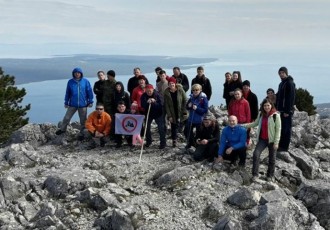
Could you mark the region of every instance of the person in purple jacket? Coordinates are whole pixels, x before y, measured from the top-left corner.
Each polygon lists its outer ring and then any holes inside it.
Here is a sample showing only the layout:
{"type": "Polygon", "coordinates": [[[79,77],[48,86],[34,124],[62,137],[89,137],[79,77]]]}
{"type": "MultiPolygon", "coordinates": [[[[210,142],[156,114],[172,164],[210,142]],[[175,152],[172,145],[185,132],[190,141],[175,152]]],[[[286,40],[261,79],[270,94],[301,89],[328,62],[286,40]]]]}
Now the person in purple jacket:
{"type": "Polygon", "coordinates": [[[226,126],[222,131],[220,141],[220,145],[218,153],[218,157],[216,158],[215,163],[223,162],[223,160],[229,160],[232,165],[236,165],[237,159],[239,158],[239,167],[245,167],[246,157],[246,144],[247,134],[246,129],[242,126],[238,125],[238,121],[236,116],[232,115],[229,118],[229,126],[226,126]]]}
{"type": "Polygon", "coordinates": [[[67,110],[59,129],[55,132],[57,136],[66,132],[67,126],[74,114],[78,111],[80,120],[80,132],[78,136],[78,140],[83,140],[84,136],[83,132],[85,127],[85,123],[87,119],[87,107],[93,107],[93,91],[89,81],[83,77],[83,73],[81,68],[75,68],[72,72],[72,78],[68,81],[66,90],[64,106],[67,110]]]}

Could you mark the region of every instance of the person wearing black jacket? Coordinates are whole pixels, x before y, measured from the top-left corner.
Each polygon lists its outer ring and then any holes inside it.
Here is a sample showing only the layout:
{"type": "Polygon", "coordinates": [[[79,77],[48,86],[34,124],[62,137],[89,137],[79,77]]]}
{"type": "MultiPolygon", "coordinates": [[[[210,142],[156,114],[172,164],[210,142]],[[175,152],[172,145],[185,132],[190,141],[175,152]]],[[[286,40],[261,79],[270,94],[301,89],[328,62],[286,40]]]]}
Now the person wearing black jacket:
{"type": "Polygon", "coordinates": [[[210,162],[213,162],[214,160],[218,155],[219,141],[220,135],[220,131],[218,123],[212,113],[209,112],[204,116],[202,124],[197,130],[196,135],[196,142],[197,146],[193,156],[196,161],[200,161],[206,159],[210,162]]]}
{"type": "Polygon", "coordinates": [[[94,83],[93,91],[96,96],[97,103],[103,103],[103,95],[105,78],[106,78],[104,71],[98,71],[97,74],[99,80],[98,81],[94,83]]]}
{"type": "Polygon", "coordinates": [[[183,72],[182,74],[179,67],[174,67],[173,69],[173,73],[172,78],[173,76],[176,80],[176,83],[181,84],[185,92],[187,92],[189,89],[189,81],[187,77],[183,72]]]}
{"type": "MultiPolygon", "coordinates": [[[[141,71],[139,67],[135,67],[133,71],[134,75],[135,76],[133,76],[128,80],[127,87],[127,91],[129,92],[130,96],[131,98],[133,93],[134,88],[138,86],[139,85],[139,81],[138,77],[143,74],[141,72],[141,71]]],[[[145,82],[147,84],[149,84],[148,80],[146,77],[145,82]]]]}
{"type": "Polygon", "coordinates": [[[246,80],[242,83],[243,87],[243,91],[242,89],[243,95],[243,97],[249,102],[251,117],[251,121],[254,121],[257,117],[259,112],[259,108],[258,99],[256,95],[256,94],[253,93],[250,88],[250,81],[246,80]]]}
{"type": "Polygon", "coordinates": [[[210,81],[204,74],[204,68],[201,66],[200,65],[197,69],[197,74],[195,78],[193,79],[192,80],[191,85],[193,85],[198,84],[202,86],[202,93],[203,91],[206,95],[209,102],[210,99],[212,94],[212,87],[210,81]]]}
{"type": "Polygon", "coordinates": [[[160,144],[159,149],[163,149],[166,147],[165,126],[163,116],[163,105],[162,105],[160,97],[157,91],[155,91],[153,85],[149,84],[145,86],[145,91],[142,95],[140,101],[141,99],[141,106],[144,110],[146,115],[147,114],[149,114],[148,120],[147,124],[146,125],[146,142],[145,147],[149,147],[152,143],[151,126],[152,121],[155,120],[158,130],[160,140],[160,144]],[[148,112],[149,108],[150,109],[149,113],[148,112]]]}
{"type": "Polygon", "coordinates": [[[288,69],[285,67],[281,67],[278,72],[281,79],[281,83],[279,84],[278,91],[276,95],[276,103],[277,109],[281,115],[281,123],[282,125],[281,134],[278,151],[288,151],[289,146],[291,138],[292,120],[293,115],[294,111],[295,95],[296,87],[293,79],[288,73],[288,69]]]}

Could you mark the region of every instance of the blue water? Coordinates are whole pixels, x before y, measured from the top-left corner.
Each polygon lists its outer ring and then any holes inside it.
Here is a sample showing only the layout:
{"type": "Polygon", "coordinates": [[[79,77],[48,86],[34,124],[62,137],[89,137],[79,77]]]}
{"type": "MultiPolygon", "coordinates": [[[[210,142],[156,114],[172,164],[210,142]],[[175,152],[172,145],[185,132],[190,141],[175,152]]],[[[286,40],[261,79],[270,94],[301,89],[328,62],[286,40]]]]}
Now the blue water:
{"type": "MultiPolygon", "coordinates": [[[[211,81],[213,92],[210,104],[219,105],[225,103],[222,97],[223,91],[224,73],[228,71],[241,70],[243,80],[249,80],[251,83],[251,89],[258,97],[259,101],[263,100],[267,88],[273,88],[276,92],[280,79],[276,71],[284,64],[272,64],[274,61],[264,59],[255,61],[248,58],[243,58],[249,61],[238,61],[228,56],[227,60],[220,59],[211,63],[202,64],[205,70],[205,74],[211,81]]],[[[66,86],[68,80],[54,80],[50,81],[30,83],[18,86],[19,88],[24,87],[28,93],[24,98],[24,103],[31,103],[31,110],[27,113],[31,123],[43,123],[48,122],[56,124],[61,121],[65,113],[64,104],[64,97],[66,86]]],[[[307,89],[314,98],[314,104],[324,103],[328,103],[330,94],[327,89],[330,82],[326,74],[328,71],[325,59],[323,63],[316,60],[312,61],[309,59],[305,62],[295,59],[292,61],[288,60],[284,60],[288,65],[289,73],[294,78],[297,88],[307,89]]],[[[183,71],[188,77],[190,82],[196,74],[196,68],[190,68],[183,71]]],[[[127,82],[131,75],[116,76],[116,81],[122,81],[126,88],[127,82]]],[[[151,83],[155,83],[156,77],[154,73],[145,73],[151,83]]],[[[97,78],[88,78],[93,86],[97,78]]],[[[78,121],[78,117],[76,114],[71,121],[78,121]]],[[[168,73],[172,74],[172,69],[165,69],[168,73]]],[[[89,108],[90,113],[94,108],[89,108]]]]}

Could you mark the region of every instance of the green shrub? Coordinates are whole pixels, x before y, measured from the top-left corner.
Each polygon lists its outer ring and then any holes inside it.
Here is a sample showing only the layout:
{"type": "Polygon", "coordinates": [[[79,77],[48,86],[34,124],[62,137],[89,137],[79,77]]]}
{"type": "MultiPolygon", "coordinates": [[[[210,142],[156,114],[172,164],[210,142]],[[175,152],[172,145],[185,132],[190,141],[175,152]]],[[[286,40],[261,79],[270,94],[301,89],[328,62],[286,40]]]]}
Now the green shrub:
{"type": "Polygon", "coordinates": [[[303,111],[307,112],[309,116],[312,115],[316,114],[316,108],[313,104],[313,97],[306,89],[298,88],[296,91],[296,100],[295,104],[299,111],[303,111]]]}
{"type": "Polygon", "coordinates": [[[1,67],[0,68],[0,127],[0,144],[5,143],[13,132],[28,123],[29,119],[24,117],[30,108],[30,104],[23,107],[19,104],[23,102],[23,98],[26,94],[25,89],[18,89],[15,85],[15,77],[13,76],[5,75],[1,67]]]}

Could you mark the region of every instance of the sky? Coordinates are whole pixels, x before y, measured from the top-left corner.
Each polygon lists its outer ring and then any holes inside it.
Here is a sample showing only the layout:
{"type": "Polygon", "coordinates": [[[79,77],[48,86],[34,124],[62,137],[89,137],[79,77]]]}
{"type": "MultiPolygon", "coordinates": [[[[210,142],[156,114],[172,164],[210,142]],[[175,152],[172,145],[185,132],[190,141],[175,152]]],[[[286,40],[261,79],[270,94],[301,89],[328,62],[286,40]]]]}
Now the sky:
{"type": "Polygon", "coordinates": [[[329,51],[330,43],[330,0],[194,0],[92,0],[0,0],[0,57],[35,57],[84,53],[107,54],[156,55],[183,56],[216,57],[222,52],[227,51],[252,50],[298,50],[329,51]]]}

